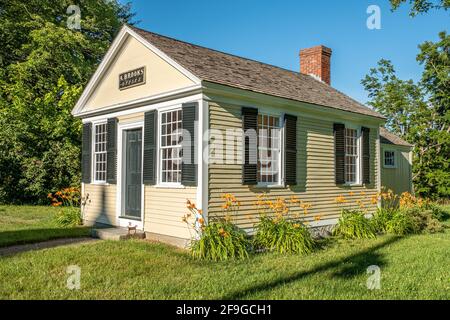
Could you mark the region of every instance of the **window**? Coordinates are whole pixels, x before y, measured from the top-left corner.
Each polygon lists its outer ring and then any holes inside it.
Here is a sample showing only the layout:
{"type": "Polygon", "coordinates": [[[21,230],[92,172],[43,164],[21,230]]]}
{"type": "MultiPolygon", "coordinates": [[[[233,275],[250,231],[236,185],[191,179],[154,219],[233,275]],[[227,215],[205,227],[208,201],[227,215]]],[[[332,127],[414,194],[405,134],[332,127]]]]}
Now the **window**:
{"type": "Polygon", "coordinates": [[[358,130],[349,128],[345,128],[345,182],[351,184],[358,183],[359,179],[359,153],[358,134],[358,130]]]}
{"type": "Polygon", "coordinates": [[[182,140],[182,109],[178,109],[161,113],[161,132],[160,155],[161,160],[160,163],[160,183],[181,183],[181,172],[182,152],[182,148],[181,144],[182,140]]]}
{"type": "Polygon", "coordinates": [[[258,114],[258,173],[257,175],[259,184],[268,185],[281,184],[281,130],[279,117],[261,114],[258,114]]]}
{"type": "Polygon", "coordinates": [[[107,156],[107,123],[102,123],[104,124],[99,124],[95,125],[94,144],[94,182],[106,182],[106,174],[107,166],[106,168],[107,156]]]}
{"type": "Polygon", "coordinates": [[[395,167],[395,152],[391,150],[387,150],[385,151],[384,152],[384,167],[393,168],[395,167]]]}

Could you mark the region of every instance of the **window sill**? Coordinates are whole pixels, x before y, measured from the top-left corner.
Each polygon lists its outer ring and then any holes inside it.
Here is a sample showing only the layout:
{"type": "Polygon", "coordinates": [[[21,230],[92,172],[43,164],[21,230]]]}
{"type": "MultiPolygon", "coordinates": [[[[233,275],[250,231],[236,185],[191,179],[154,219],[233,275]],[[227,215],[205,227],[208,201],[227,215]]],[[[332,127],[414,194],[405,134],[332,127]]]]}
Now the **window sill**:
{"type": "Polygon", "coordinates": [[[137,221],[141,222],[142,220],[142,218],[133,217],[131,216],[120,216],[117,218],[127,220],[137,221]]]}
{"type": "Polygon", "coordinates": [[[88,184],[94,185],[105,186],[109,186],[110,184],[106,182],[100,182],[96,181],[98,182],[92,182],[88,184]]]}
{"type": "Polygon", "coordinates": [[[394,166],[383,166],[384,169],[395,169],[398,167],[394,166]]]}
{"type": "Polygon", "coordinates": [[[344,187],[362,187],[365,185],[361,183],[346,183],[341,185],[344,187]]]}
{"type": "Polygon", "coordinates": [[[180,185],[167,185],[162,184],[158,185],[153,186],[158,189],[186,189],[186,186],[180,185]]]}
{"type": "Polygon", "coordinates": [[[255,185],[254,188],[257,189],[285,189],[288,187],[284,185],[255,185]]]}

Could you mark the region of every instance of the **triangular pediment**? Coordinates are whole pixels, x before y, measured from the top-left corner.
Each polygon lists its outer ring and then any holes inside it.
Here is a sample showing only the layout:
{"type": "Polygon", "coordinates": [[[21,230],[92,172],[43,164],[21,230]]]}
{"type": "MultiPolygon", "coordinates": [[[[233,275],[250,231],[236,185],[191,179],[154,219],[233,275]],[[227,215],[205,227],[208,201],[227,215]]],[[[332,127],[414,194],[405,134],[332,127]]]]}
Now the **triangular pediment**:
{"type": "Polygon", "coordinates": [[[78,116],[91,113],[101,109],[107,109],[148,98],[179,91],[199,84],[200,80],[159,50],[128,27],[124,26],[114,41],[105,57],[87,86],[73,111],[74,116],[78,116]]]}

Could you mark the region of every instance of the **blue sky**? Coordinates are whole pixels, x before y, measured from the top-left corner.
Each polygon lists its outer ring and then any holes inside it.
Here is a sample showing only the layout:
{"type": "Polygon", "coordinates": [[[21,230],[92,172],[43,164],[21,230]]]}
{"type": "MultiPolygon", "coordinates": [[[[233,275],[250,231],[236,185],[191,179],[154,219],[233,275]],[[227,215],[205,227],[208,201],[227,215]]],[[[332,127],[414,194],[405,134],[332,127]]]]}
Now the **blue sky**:
{"type": "Polygon", "coordinates": [[[324,0],[306,1],[230,0],[226,1],[202,0],[167,1],[161,0],[132,0],[132,9],[136,14],[135,20],[140,21],[136,26],[158,33],[218,50],[253,59],[293,70],[299,71],[299,49],[322,44],[333,49],[331,76],[333,86],[365,104],[368,99],[360,81],[377,62],[381,57],[392,60],[400,78],[419,80],[422,68],[415,62],[419,44],[427,40],[437,40],[439,31],[445,30],[449,33],[450,19],[450,12],[434,11],[411,19],[408,15],[408,4],[392,14],[387,0],[350,0],[340,1],[324,0]],[[366,26],[366,21],[369,16],[366,12],[369,5],[378,5],[381,9],[381,30],[369,30],[366,26]]]}

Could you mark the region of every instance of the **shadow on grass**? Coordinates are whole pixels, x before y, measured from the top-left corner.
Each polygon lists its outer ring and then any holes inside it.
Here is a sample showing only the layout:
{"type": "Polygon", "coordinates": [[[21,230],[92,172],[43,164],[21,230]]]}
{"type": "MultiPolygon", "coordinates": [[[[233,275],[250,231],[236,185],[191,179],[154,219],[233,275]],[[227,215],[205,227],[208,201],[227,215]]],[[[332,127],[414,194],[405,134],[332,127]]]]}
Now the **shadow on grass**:
{"type": "Polygon", "coordinates": [[[31,229],[16,230],[6,231],[0,232],[0,248],[15,245],[28,244],[50,240],[65,238],[70,238],[85,237],[90,235],[91,227],[84,227],[62,228],[53,228],[31,229]]]}
{"type": "Polygon", "coordinates": [[[365,274],[367,269],[371,265],[376,265],[380,267],[386,264],[382,255],[376,252],[377,250],[403,239],[400,237],[394,237],[385,241],[366,250],[356,253],[335,261],[331,261],[320,265],[310,270],[299,272],[289,276],[281,277],[272,281],[254,285],[243,290],[232,292],[220,298],[226,300],[234,300],[246,298],[248,295],[260,292],[271,290],[276,288],[296,281],[311,275],[336,269],[332,276],[344,278],[350,278],[361,274],[365,274]]]}

